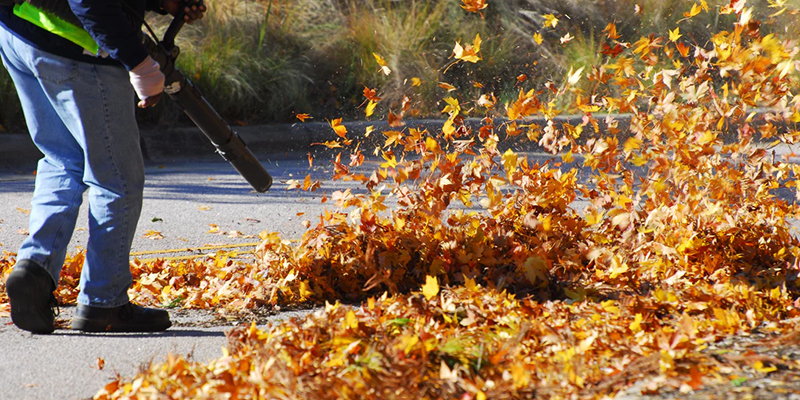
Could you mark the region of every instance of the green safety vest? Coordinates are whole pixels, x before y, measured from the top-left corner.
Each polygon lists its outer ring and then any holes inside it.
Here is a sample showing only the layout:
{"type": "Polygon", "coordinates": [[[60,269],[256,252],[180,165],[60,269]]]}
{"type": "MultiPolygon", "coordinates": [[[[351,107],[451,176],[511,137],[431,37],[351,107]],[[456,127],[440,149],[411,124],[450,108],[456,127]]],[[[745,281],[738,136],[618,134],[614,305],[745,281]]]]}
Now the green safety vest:
{"type": "Polygon", "coordinates": [[[85,29],[68,22],[52,13],[36,7],[27,2],[16,4],[13,10],[15,15],[45,30],[68,40],[80,46],[90,53],[96,56],[99,52],[99,46],[85,29]]]}

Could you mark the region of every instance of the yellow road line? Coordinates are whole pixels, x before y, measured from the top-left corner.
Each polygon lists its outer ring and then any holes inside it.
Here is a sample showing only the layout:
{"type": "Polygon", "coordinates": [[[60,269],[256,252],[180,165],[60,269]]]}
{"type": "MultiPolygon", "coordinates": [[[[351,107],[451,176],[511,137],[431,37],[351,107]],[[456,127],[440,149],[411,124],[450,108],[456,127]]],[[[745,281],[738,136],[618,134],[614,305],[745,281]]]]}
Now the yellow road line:
{"type": "Polygon", "coordinates": [[[205,246],[202,247],[192,248],[172,249],[156,250],[135,252],[131,252],[130,255],[133,256],[145,255],[154,254],[175,253],[196,251],[211,250],[230,248],[251,247],[256,247],[261,243],[259,242],[257,243],[249,243],[234,245],[205,246]]]}
{"type": "Polygon", "coordinates": [[[214,254],[205,254],[201,254],[184,256],[168,257],[149,258],[145,259],[136,259],[140,262],[144,263],[153,262],[158,260],[171,261],[176,261],[187,260],[206,257],[214,254]]]}
{"type": "MultiPolygon", "coordinates": [[[[133,252],[129,253],[131,257],[136,257],[146,255],[163,254],[180,253],[198,251],[230,249],[256,247],[262,243],[260,242],[252,242],[254,243],[249,243],[225,245],[207,246],[192,248],[170,249],[133,252]]],[[[200,254],[196,254],[183,256],[167,257],[161,257],[142,259],[138,260],[142,262],[151,262],[159,259],[169,261],[194,259],[213,255],[213,253],[204,253],[200,254]]],[[[299,239],[291,239],[290,242],[299,242],[299,239]]]]}

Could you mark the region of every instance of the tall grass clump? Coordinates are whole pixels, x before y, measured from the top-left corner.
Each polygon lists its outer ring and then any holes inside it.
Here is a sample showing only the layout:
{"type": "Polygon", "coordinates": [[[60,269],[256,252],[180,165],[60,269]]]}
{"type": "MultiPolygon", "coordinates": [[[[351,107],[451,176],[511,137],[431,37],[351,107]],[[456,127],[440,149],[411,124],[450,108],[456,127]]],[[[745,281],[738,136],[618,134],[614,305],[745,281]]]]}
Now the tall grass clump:
{"type": "Polygon", "coordinates": [[[332,82],[329,89],[335,94],[337,109],[328,112],[345,112],[345,105],[360,104],[363,100],[361,93],[365,86],[378,89],[389,108],[397,107],[402,98],[409,97],[415,105],[410,114],[420,116],[438,116],[438,102],[446,91],[439,86],[442,81],[461,89],[471,87],[478,81],[487,86],[486,90],[503,90],[496,78],[512,77],[511,71],[521,59],[513,54],[520,41],[515,37],[503,34],[500,14],[487,15],[485,19],[475,15],[467,15],[460,9],[458,0],[433,1],[429,0],[412,0],[400,2],[389,0],[339,0],[330,3],[329,11],[334,11],[335,16],[329,19],[331,24],[320,30],[325,37],[309,37],[313,56],[325,81],[332,82]],[[483,40],[482,53],[488,62],[478,67],[451,66],[453,48],[456,42],[470,43],[478,33],[483,40]],[[392,72],[389,76],[383,74],[375,60],[374,53],[384,58],[392,72]],[[418,79],[418,86],[410,84],[418,79]]]}
{"type": "MultiPolygon", "coordinates": [[[[570,68],[584,68],[585,73],[610,61],[613,57],[602,53],[604,44],[624,43],[627,47],[643,38],[679,28],[684,42],[704,49],[710,43],[712,33],[732,24],[734,16],[717,13],[720,7],[731,4],[729,0],[706,0],[709,10],[688,19],[683,16],[698,2],[677,0],[494,0],[482,15],[464,12],[459,0],[206,0],[209,10],[203,19],[184,28],[177,40],[183,51],[177,62],[180,69],[200,88],[210,102],[230,123],[291,122],[295,113],[310,113],[318,120],[334,118],[363,119],[364,88],[376,89],[383,100],[377,106],[375,119],[399,109],[407,97],[411,103],[405,117],[438,117],[443,107],[440,100],[448,94],[442,83],[454,86],[463,103],[493,93],[502,105],[516,97],[520,89],[561,86],[570,68]],[[455,43],[470,44],[478,33],[482,39],[480,63],[454,63],[453,50],[455,43]],[[600,33],[612,22],[621,37],[614,42],[600,33]],[[382,73],[373,54],[381,55],[392,72],[387,76],[382,73]],[[546,14],[552,14],[560,20],[556,27],[544,27],[546,14]],[[569,34],[573,40],[560,41],[569,34]]],[[[771,0],[748,0],[748,7],[753,7],[753,18],[763,21],[762,33],[778,30],[786,37],[800,37],[796,14],[779,12],[771,0]]],[[[0,76],[0,123],[8,129],[22,129],[22,119],[15,93],[6,75],[0,76]]],[[[139,111],[145,123],[190,124],[168,100],[155,109],[139,111]]],[[[598,93],[584,79],[582,88],[588,94],[615,96],[619,93],[598,93]]],[[[163,31],[170,18],[151,17],[158,30],[163,31]]],[[[463,114],[470,115],[470,107],[466,107],[463,114]]],[[[563,97],[564,105],[572,101],[563,97]]],[[[646,62],[634,57],[636,63],[646,62]]]]}
{"type": "MultiPolygon", "coordinates": [[[[306,88],[311,82],[312,65],[304,53],[305,48],[294,35],[282,30],[281,21],[281,4],[277,1],[265,1],[216,0],[210,2],[208,11],[203,19],[183,29],[176,41],[181,50],[177,67],[200,88],[209,101],[226,119],[240,123],[250,123],[271,120],[287,120],[293,110],[307,108],[306,88]]],[[[162,31],[168,21],[157,17],[154,21],[162,31]]],[[[171,116],[172,108],[164,107],[168,111],[162,117],[171,116]]]]}

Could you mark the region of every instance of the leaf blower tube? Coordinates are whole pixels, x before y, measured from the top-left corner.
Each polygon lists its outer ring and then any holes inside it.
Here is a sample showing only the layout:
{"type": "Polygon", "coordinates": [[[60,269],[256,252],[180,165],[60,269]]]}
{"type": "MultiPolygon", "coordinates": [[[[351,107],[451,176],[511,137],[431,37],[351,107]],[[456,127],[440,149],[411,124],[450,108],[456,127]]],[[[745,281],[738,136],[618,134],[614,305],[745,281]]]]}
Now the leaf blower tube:
{"type": "Polygon", "coordinates": [[[165,92],[190,118],[216,148],[217,152],[237,170],[257,192],[265,192],[272,186],[272,177],[247,147],[240,137],[234,133],[230,127],[205,99],[200,92],[174,65],[180,49],[174,45],[174,37],[183,25],[183,15],[178,15],[172,22],[166,33],[163,41],[157,44],[150,36],[144,35],[144,43],[150,56],[158,62],[165,77],[165,92]]]}

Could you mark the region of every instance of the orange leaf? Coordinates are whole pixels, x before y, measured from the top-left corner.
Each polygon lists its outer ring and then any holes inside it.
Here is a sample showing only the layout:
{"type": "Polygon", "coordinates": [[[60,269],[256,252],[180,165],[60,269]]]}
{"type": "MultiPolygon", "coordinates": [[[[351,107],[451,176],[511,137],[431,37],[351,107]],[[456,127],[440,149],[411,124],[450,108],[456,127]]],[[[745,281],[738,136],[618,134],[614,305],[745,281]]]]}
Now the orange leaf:
{"type": "Polygon", "coordinates": [[[343,138],[346,138],[347,130],[345,126],[341,124],[342,120],[342,118],[338,118],[333,120],[329,123],[331,127],[335,132],[337,135],[343,138]]]}

